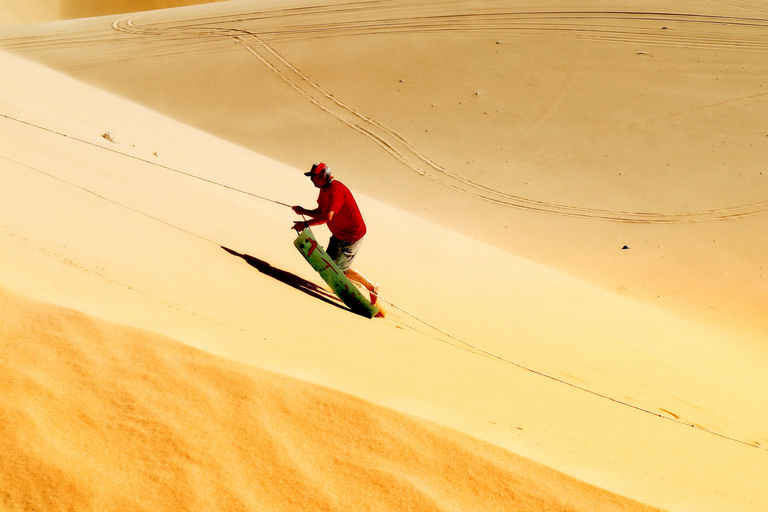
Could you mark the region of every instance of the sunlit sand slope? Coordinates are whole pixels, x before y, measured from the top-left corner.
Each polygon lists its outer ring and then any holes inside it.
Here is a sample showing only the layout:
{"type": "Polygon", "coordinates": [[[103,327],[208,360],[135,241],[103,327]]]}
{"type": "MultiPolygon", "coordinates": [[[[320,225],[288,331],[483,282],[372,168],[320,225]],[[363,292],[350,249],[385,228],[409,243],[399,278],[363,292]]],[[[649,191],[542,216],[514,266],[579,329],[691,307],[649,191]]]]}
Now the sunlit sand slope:
{"type": "Polygon", "coordinates": [[[71,310],[28,301],[0,290],[0,468],[1,506],[4,510],[89,511],[183,510],[338,511],[382,510],[437,511],[656,511],[598,489],[474,439],[331,390],[221,359],[151,333],[102,322],[71,310]]]}
{"type": "Polygon", "coordinates": [[[664,2],[544,2],[533,8],[512,2],[230,2],[0,30],[2,46],[99,86],[93,87],[0,52],[0,287],[29,298],[78,310],[98,318],[147,330],[230,360],[308,381],[460,431],[604,489],[666,510],[706,512],[765,512],[768,438],[765,256],[764,160],[764,8],[758,2],[664,2]],[[312,206],[318,195],[301,172],[323,159],[354,192],[370,230],[355,266],[380,284],[387,317],[374,322],[351,314],[318,285],[319,278],[293,247],[291,203],[312,206]]]}
{"type": "MultiPolygon", "coordinates": [[[[669,510],[762,512],[767,505],[762,476],[768,472],[765,399],[766,359],[763,353],[745,348],[734,332],[683,320],[661,309],[616,296],[357,193],[371,231],[356,266],[381,284],[388,318],[374,321],[349,313],[318,286],[319,278],[293,247],[291,203],[311,205],[317,194],[299,171],[12,56],[0,54],[5,73],[0,78],[0,169],[5,179],[0,204],[0,286],[28,297],[74,308],[104,319],[152,331],[229,359],[299,378],[462,431],[610,491],[669,510]]],[[[315,233],[327,241],[327,230],[315,233]]]]}
{"type": "Polygon", "coordinates": [[[0,44],[286,163],[304,168],[307,163],[326,159],[332,168],[347,170],[354,188],[514,253],[587,280],[609,290],[703,320],[744,328],[763,346],[768,330],[768,238],[756,236],[767,229],[768,139],[764,126],[768,87],[768,6],[763,2],[712,1],[540,2],[534,7],[514,1],[468,2],[398,1],[385,2],[226,2],[190,10],[171,10],[72,24],[67,28],[8,33],[0,44]]]}

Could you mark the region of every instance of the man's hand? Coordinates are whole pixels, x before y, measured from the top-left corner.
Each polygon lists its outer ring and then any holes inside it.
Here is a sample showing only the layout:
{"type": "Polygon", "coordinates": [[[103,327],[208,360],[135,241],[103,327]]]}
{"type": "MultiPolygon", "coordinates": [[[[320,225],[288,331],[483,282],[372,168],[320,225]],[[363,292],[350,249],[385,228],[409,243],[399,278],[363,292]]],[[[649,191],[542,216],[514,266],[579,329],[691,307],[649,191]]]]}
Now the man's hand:
{"type": "Polygon", "coordinates": [[[295,213],[299,215],[307,215],[308,213],[306,209],[300,206],[293,206],[292,209],[294,212],[295,213]]]}
{"type": "Polygon", "coordinates": [[[300,233],[305,229],[309,227],[309,226],[308,222],[304,221],[295,221],[293,226],[291,227],[298,232],[296,233],[300,233]]]}

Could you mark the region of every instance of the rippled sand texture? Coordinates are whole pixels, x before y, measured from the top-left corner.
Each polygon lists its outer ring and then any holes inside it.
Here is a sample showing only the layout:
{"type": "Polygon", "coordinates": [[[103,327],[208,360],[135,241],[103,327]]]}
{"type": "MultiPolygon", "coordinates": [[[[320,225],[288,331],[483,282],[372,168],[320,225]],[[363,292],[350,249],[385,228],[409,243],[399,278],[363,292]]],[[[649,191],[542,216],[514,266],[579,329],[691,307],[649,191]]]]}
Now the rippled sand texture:
{"type": "Polygon", "coordinates": [[[558,509],[566,485],[575,510],[621,510],[644,503],[667,510],[762,511],[768,507],[762,474],[767,474],[768,294],[765,274],[768,134],[765,125],[768,5],[755,1],[614,2],[548,2],[532,7],[514,2],[227,2],[0,29],[0,174],[0,281],[6,310],[1,378],[9,385],[1,413],[11,468],[5,478],[11,510],[82,504],[85,508],[232,507],[298,507],[284,496],[318,497],[308,508],[360,509],[342,496],[395,496],[408,486],[409,506],[384,498],[371,508],[433,510],[505,508],[558,509]],[[291,204],[313,207],[316,191],[301,173],[321,160],[354,192],[370,230],[355,267],[380,285],[386,318],[369,321],[345,310],[293,247],[291,204]],[[96,430],[109,450],[97,453],[85,441],[96,430]],[[310,462],[305,465],[304,438],[314,441],[310,462]],[[261,387],[279,399],[276,403],[256,398],[261,387]],[[118,483],[128,474],[143,494],[118,483]],[[271,468],[253,481],[253,463],[271,468]],[[178,470],[155,475],[166,459],[178,470]],[[448,497],[455,480],[467,485],[448,497]],[[69,426],[58,432],[49,417],[69,426]]]}

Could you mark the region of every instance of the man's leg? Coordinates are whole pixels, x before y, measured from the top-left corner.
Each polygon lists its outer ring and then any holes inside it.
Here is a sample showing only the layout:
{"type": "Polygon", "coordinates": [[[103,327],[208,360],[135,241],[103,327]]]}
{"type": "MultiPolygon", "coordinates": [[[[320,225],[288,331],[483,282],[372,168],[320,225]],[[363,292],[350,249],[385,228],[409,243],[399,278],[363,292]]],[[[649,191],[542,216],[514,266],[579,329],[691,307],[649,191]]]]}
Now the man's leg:
{"type": "Polygon", "coordinates": [[[344,274],[352,281],[359,283],[369,291],[371,304],[375,304],[378,298],[378,285],[372,282],[357,271],[351,268],[350,266],[358,251],[363,239],[353,243],[342,242],[333,235],[329,242],[327,252],[344,274]]]}
{"type": "Polygon", "coordinates": [[[378,298],[378,285],[370,281],[364,276],[357,271],[351,268],[349,268],[344,272],[347,277],[351,280],[359,283],[365,287],[369,291],[370,295],[370,300],[371,304],[375,304],[378,298]]]}

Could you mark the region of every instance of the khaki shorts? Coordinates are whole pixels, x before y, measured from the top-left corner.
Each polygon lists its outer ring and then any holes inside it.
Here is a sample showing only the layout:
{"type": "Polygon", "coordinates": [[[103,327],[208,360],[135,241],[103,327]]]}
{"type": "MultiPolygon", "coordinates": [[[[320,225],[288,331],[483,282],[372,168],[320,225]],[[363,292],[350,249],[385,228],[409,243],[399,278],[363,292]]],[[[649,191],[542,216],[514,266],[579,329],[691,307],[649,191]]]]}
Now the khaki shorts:
{"type": "Polygon", "coordinates": [[[350,268],[351,264],[357,253],[362,243],[362,238],[354,242],[346,242],[332,236],[328,245],[327,253],[333,260],[340,270],[345,273],[350,268]]]}

